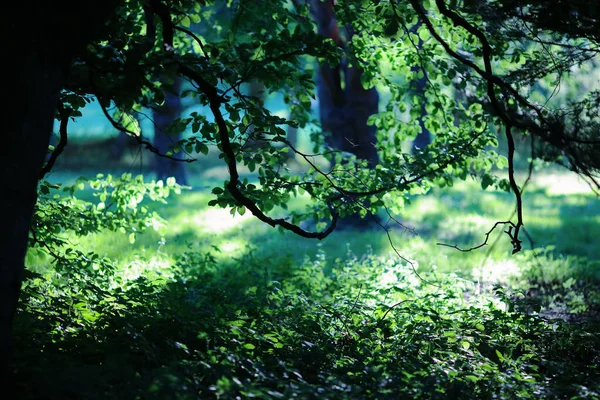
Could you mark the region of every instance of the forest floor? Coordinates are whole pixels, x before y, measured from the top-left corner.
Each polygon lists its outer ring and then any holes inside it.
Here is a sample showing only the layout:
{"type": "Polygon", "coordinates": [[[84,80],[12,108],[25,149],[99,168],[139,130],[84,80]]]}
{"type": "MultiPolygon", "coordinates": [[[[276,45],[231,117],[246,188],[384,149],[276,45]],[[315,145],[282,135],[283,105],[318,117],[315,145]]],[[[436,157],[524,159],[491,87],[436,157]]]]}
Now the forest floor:
{"type": "MultiPolygon", "coordinates": [[[[600,245],[600,201],[577,176],[552,170],[542,171],[529,184],[524,197],[524,250],[512,256],[510,240],[500,227],[490,234],[487,244],[468,253],[456,249],[479,246],[496,222],[509,220],[513,214],[515,198],[509,193],[482,189],[473,181],[410,197],[401,211],[392,207],[380,216],[380,224],[365,230],[343,229],[318,242],[280,233],[248,214],[232,216],[228,210],[208,207],[210,189],[223,181],[225,171],[215,163],[193,171],[190,178],[192,188],[154,207],[166,221],[165,227],[139,235],[132,244],[123,233],[105,231],[83,237],[66,236],[79,249],[113,261],[115,269],[58,270],[50,255],[31,250],[26,261],[30,272],[16,324],[18,350],[15,371],[22,398],[130,399],[279,398],[360,399],[503,398],[600,398],[600,245]]],[[[79,175],[58,169],[48,179],[69,182],[79,175]]],[[[289,204],[292,209],[304,207],[306,201],[300,197],[289,204]]]]}

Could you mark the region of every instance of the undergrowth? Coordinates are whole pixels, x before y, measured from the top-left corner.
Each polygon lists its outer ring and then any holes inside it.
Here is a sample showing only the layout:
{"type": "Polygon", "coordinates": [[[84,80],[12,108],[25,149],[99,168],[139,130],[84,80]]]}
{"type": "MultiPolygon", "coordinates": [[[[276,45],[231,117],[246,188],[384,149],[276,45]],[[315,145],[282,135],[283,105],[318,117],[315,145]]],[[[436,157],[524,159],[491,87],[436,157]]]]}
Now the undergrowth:
{"type": "MultiPolygon", "coordinates": [[[[584,255],[598,254],[591,241],[597,226],[582,214],[598,207],[582,195],[568,197],[576,205],[562,208],[561,215],[544,208],[538,219],[547,225],[527,225],[547,242],[572,217],[581,222],[583,234],[562,240],[560,249],[542,244],[506,259],[499,246],[490,245],[485,252],[465,253],[431,244],[436,229],[448,234],[447,241],[475,241],[468,224],[490,225],[488,220],[473,218],[496,200],[503,208],[501,197],[454,191],[433,198],[445,200],[435,207],[411,206],[413,223],[431,230],[432,235],[412,236],[392,232],[402,256],[420,261],[411,265],[390,250],[385,231],[378,240],[374,231],[342,231],[309,248],[304,239],[279,236],[262,225],[250,225],[250,218],[219,232],[193,230],[195,224],[208,229],[208,215],[213,215],[203,208],[194,213],[198,197],[205,203],[208,196],[194,193],[168,204],[166,198],[182,190],[174,181],[145,183],[143,177],[125,174],[119,179],[100,176],[62,188],[44,181],[33,227],[27,274],[15,324],[16,354],[14,368],[17,399],[291,399],[501,399],[530,398],[567,399],[600,398],[600,340],[598,329],[600,266],[596,259],[565,251],[575,241],[585,246],[584,255]],[[439,223],[443,218],[455,224],[447,228],[439,223]],[[83,196],[75,197],[73,192],[84,189],[83,196]]],[[[540,191],[531,197],[534,202],[544,197],[540,191]]],[[[532,220],[538,215],[532,206],[532,220]]]]}
{"type": "Polygon", "coordinates": [[[323,251],[295,266],[290,257],[263,258],[250,251],[229,265],[218,265],[213,254],[190,251],[178,257],[176,273],[171,279],[141,277],[107,291],[109,276],[100,277],[81,272],[71,275],[71,285],[48,296],[48,281],[28,279],[17,327],[20,347],[17,374],[23,398],[147,399],[248,398],[350,399],[381,398],[439,399],[454,398],[598,398],[600,340],[590,324],[571,325],[561,320],[543,320],[537,313],[525,310],[507,288],[496,286],[482,292],[473,282],[451,274],[437,275],[431,272],[419,280],[409,266],[390,258],[369,254],[358,256],[350,252],[325,271],[323,251]]]}

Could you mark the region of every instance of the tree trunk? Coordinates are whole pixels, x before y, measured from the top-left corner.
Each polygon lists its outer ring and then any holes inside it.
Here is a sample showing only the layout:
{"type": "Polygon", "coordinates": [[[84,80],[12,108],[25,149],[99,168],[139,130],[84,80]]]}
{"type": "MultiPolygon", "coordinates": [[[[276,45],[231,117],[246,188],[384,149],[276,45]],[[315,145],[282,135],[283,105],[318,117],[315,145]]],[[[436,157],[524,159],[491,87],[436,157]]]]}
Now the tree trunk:
{"type": "Polygon", "coordinates": [[[420,150],[424,150],[431,142],[431,134],[425,126],[424,118],[427,114],[426,107],[425,93],[426,79],[427,78],[423,77],[414,82],[415,89],[414,93],[418,96],[422,97],[421,108],[421,115],[419,118],[419,123],[421,130],[414,140],[412,146],[412,152],[414,153],[420,150]]]}
{"type": "MultiPolygon", "coordinates": [[[[376,145],[376,127],[367,125],[368,118],[372,115],[378,113],[379,95],[375,88],[365,89],[362,84],[361,79],[362,70],[357,66],[349,67],[343,58],[337,65],[322,64],[318,66],[317,87],[317,95],[319,102],[319,114],[322,130],[327,135],[326,142],[332,149],[354,154],[358,159],[366,160],[370,168],[374,168],[379,160],[376,145]]],[[[333,1],[311,0],[311,11],[316,22],[318,33],[333,40],[341,47],[345,47],[345,42],[340,33],[340,29],[335,18],[333,1]]],[[[376,216],[361,217],[359,212],[341,219],[337,225],[338,229],[350,228],[355,229],[364,229],[370,227],[375,220],[376,216]]],[[[343,28],[347,35],[346,40],[350,40],[353,34],[352,28],[348,26],[343,28]]]]}
{"type": "MultiPolygon", "coordinates": [[[[340,60],[339,64],[335,66],[325,64],[319,65],[317,83],[317,94],[319,101],[319,112],[322,128],[328,135],[327,143],[334,149],[354,154],[360,159],[367,160],[370,167],[374,167],[378,161],[378,155],[375,147],[376,142],[375,127],[367,125],[368,117],[378,112],[379,97],[375,88],[364,89],[361,82],[362,71],[357,67],[348,67],[344,60],[340,60]]],[[[327,1],[313,0],[311,4],[311,10],[317,24],[318,33],[333,40],[340,46],[344,47],[344,41],[340,34],[334,13],[333,2],[327,1]]],[[[351,38],[353,33],[351,27],[345,27],[346,31],[351,38]]]]}
{"type": "Polygon", "coordinates": [[[12,354],[12,324],[17,307],[24,270],[24,264],[31,218],[37,197],[36,191],[39,175],[45,158],[52,129],[57,97],[65,76],[66,70],[74,56],[102,29],[105,20],[115,8],[116,1],[96,1],[83,2],[62,2],[58,3],[41,1],[10,3],[11,7],[6,9],[0,22],[4,31],[3,37],[11,39],[6,41],[3,50],[7,58],[3,91],[4,98],[11,102],[3,122],[3,153],[0,159],[0,183],[3,187],[0,204],[0,340],[0,384],[10,383],[10,362],[12,354]]]}
{"type": "MultiPolygon", "coordinates": [[[[167,132],[167,129],[173,121],[181,115],[182,107],[180,94],[181,88],[181,79],[176,79],[172,86],[165,88],[165,103],[159,108],[153,109],[154,131],[154,136],[153,145],[158,149],[161,154],[166,154],[175,142],[182,139],[181,133],[175,134],[167,132]]],[[[153,165],[157,180],[165,180],[170,177],[174,177],[179,184],[184,185],[188,185],[184,162],[177,161],[154,154],[153,165]]]]}
{"type": "Polygon", "coordinates": [[[2,226],[0,233],[0,351],[3,367],[8,366],[11,344],[11,326],[16,309],[24,270],[24,259],[27,248],[27,241],[32,211],[36,201],[36,192],[38,179],[48,146],[50,135],[52,131],[54,111],[62,77],[60,66],[42,58],[37,54],[27,54],[19,59],[20,64],[7,79],[4,94],[12,103],[12,113],[4,122],[4,153],[1,158],[0,181],[4,188],[0,201],[0,219],[2,226]]]}

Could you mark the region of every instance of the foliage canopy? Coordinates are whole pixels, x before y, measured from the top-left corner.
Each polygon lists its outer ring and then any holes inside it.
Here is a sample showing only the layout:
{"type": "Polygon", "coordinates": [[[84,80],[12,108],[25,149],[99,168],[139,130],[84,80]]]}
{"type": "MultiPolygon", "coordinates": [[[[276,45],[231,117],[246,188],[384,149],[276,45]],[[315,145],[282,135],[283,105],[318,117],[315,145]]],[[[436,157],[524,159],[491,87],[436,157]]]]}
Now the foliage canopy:
{"type": "Polygon", "coordinates": [[[531,157],[560,163],[584,176],[593,188],[597,189],[600,92],[596,80],[586,80],[575,98],[555,96],[565,75],[584,75],[596,67],[598,51],[597,9],[584,3],[521,1],[410,1],[406,2],[338,1],[333,6],[337,23],[350,39],[344,48],[315,32],[309,3],[294,1],[170,2],[131,0],[120,5],[103,41],[91,44],[75,64],[62,94],[58,117],[66,133],[68,120],[79,116],[83,107],[96,98],[113,125],[135,138],[153,152],[159,151],[138,131],[131,115],[164,102],[162,88],[180,76],[188,83],[182,96],[196,102],[203,109],[175,120],[170,131],[189,133],[165,157],[176,158],[177,150],[183,150],[182,163],[215,151],[227,166],[230,179],[212,190],[215,196],[209,205],[229,207],[241,214],[247,210],[263,221],[306,237],[323,238],[333,230],[338,219],[350,214],[373,215],[382,207],[400,207],[407,193],[428,191],[433,186],[452,185],[455,179],[479,178],[483,188],[492,186],[516,193],[517,220],[507,221],[514,251],[521,250],[520,230],[523,224],[521,189],[514,174],[515,136],[531,140],[531,157]],[[361,78],[364,88],[377,87],[385,94],[380,111],[368,120],[377,127],[378,164],[373,169],[352,154],[329,148],[310,110],[315,97],[314,69],[316,63],[336,65],[341,62],[362,71],[361,78]],[[290,110],[289,119],[271,113],[260,100],[246,93],[243,85],[256,80],[263,82],[266,92],[282,94],[290,110]],[[314,150],[300,150],[287,140],[284,127],[289,125],[313,130],[314,150]],[[306,212],[292,212],[285,218],[271,217],[269,213],[276,207],[285,208],[290,196],[307,195],[313,200],[306,212]],[[419,117],[435,138],[429,147],[411,155],[402,145],[421,132],[419,117]],[[291,151],[308,168],[300,173],[285,167],[285,155],[291,151]],[[414,81],[425,78],[426,88],[421,94],[412,91],[414,81]],[[317,222],[314,232],[301,223],[309,218],[317,222]],[[505,156],[496,151],[499,141],[506,143],[505,156]],[[565,6],[570,19],[561,18],[557,10],[565,6]],[[497,176],[495,171],[508,167],[506,177],[497,176]],[[554,85],[553,91],[544,97],[542,89],[554,85]],[[248,180],[248,172],[257,174],[258,182],[248,180]],[[421,115],[424,102],[426,115],[421,115]]]}

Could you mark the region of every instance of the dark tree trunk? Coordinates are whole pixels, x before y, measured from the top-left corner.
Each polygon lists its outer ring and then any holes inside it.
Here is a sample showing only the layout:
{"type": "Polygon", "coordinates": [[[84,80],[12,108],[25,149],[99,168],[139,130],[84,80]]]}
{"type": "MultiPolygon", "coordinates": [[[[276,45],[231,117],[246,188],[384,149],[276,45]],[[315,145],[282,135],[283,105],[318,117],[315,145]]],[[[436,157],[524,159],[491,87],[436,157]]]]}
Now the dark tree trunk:
{"type": "MultiPolygon", "coordinates": [[[[357,67],[349,68],[343,59],[335,67],[324,63],[318,67],[317,92],[319,103],[319,112],[322,129],[329,135],[327,142],[332,148],[354,154],[360,159],[367,160],[370,166],[374,168],[379,158],[375,147],[376,142],[375,127],[367,125],[367,119],[378,111],[379,96],[375,88],[364,89],[361,82],[362,71],[357,67]]],[[[332,39],[340,46],[344,46],[335,17],[332,2],[328,1],[313,0],[311,4],[311,10],[316,21],[319,34],[332,39]]],[[[351,36],[353,32],[349,26],[343,29],[351,36]]]]}
{"type": "MultiPolygon", "coordinates": [[[[346,60],[341,59],[338,65],[321,64],[318,68],[317,85],[317,95],[319,102],[319,114],[322,130],[327,135],[326,142],[332,149],[354,154],[358,159],[366,160],[370,168],[375,167],[379,160],[376,145],[376,128],[367,124],[368,117],[378,112],[379,95],[375,88],[365,89],[361,82],[362,70],[358,67],[348,67],[346,60]]],[[[340,29],[335,18],[333,1],[311,0],[311,11],[317,24],[318,33],[334,40],[341,48],[346,45],[340,33],[340,29]]],[[[366,229],[376,220],[376,216],[361,217],[359,212],[345,217],[337,223],[338,229],[350,228],[366,229]]],[[[343,28],[347,36],[345,40],[350,40],[353,34],[352,28],[348,26],[343,28]]]]}
{"type": "MultiPolygon", "coordinates": [[[[420,132],[414,140],[412,146],[412,152],[415,153],[424,149],[430,144],[432,139],[431,134],[425,126],[424,119],[427,113],[426,108],[426,101],[425,92],[427,81],[425,74],[427,73],[422,66],[413,67],[413,71],[422,70],[424,76],[413,82],[413,93],[421,98],[421,113],[419,119],[419,123],[421,130],[420,132]]],[[[418,23],[412,30],[413,33],[418,34],[417,30],[421,27],[421,23],[418,23]]],[[[419,51],[421,51],[423,43],[420,38],[417,45],[419,51]]]]}
{"type": "Polygon", "coordinates": [[[7,59],[3,89],[4,98],[9,100],[3,121],[2,155],[0,159],[0,183],[3,189],[0,199],[0,379],[2,384],[10,382],[10,363],[12,352],[12,324],[17,307],[24,270],[24,264],[31,218],[37,197],[37,185],[52,130],[57,97],[65,76],[66,70],[74,56],[81,51],[93,35],[101,31],[103,23],[115,6],[114,1],[60,2],[33,1],[11,3],[11,7],[4,10],[1,22],[6,40],[3,51],[7,59]]]}
{"type": "Polygon", "coordinates": [[[17,304],[24,270],[24,258],[27,248],[27,241],[32,211],[36,201],[36,192],[38,179],[47,149],[53,125],[53,117],[58,93],[62,79],[61,66],[46,59],[38,54],[24,54],[19,59],[19,66],[5,82],[9,85],[4,87],[4,94],[12,103],[11,115],[4,122],[3,154],[1,158],[0,181],[3,187],[3,193],[0,197],[0,220],[2,224],[0,231],[0,351],[4,368],[8,364],[11,345],[11,327],[17,304]]]}
{"type": "MultiPolygon", "coordinates": [[[[154,131],[154,136],[153,145],[158,149],[161,154],[166,154],[174,143],[182,139],[181,133],[168,133],[168,128],[176,118],[180,117],[182,109],[180,93],[181,89],[181,80],[177,79],[172,86],[165,89],[165,102],[160,108],[153,109],[154,131]]],[[[157,180],[165,180],[170,177],[174,177],[179,184],[183,185],[187,185],[187,177],[184,163],[167,158],[154,154],[153,165],[157,180]]]]}
{"type": "Polygon", "coordinates": [[[412,149],[413,153],[426,148],[431,142],[431,134],[425,126],[424,121],[424,117],[427,113],[426,108],[425,93],[426,79],[427,78],[423,77],[414,82],[415,89],[414,91],[416,95],[422,98],[421,107],[421,115],[419,119],[419,124],[421,128],[421,131],[413,141],[412,149]]]}

